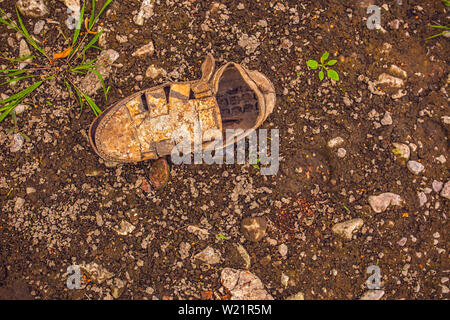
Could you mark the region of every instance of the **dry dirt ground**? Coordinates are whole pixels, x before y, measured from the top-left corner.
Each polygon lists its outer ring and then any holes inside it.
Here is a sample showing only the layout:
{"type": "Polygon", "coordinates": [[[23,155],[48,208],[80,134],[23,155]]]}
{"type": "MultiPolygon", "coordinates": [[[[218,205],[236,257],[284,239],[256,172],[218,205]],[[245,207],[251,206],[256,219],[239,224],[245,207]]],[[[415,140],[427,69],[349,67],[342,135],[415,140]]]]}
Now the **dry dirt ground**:
{"type": "MultiPolygon", "coordinates": [[[[448,40],[445,36],[424,40],[438,31],[427,24],[448,25],[449,8],[437,0],[413,1],[269,1],[263,0],[183,1],[157,0],[141,26],[133,21],[140,9],[142,0],[114,1],[101,17],[99,28],[106,29],[99,45],[120,53],[105,83],[111,87],[107,102],[101,89],[92,96],[102,109],[133,92],[168,81],[194,80],[200,78],[200,66],[207,52],[213,53],[219,66],[228,61],[239,62],[268,76],[276,86],[277,106],[261,128],[280,130],[280,170],[274,176],[264,176],[251,165],[170,165],[170,182],[162,190],[143,191],[142,185],[152,161],[131,165],[105,164],[92,150],[85,135],[94,115],[85,105],[81,113],[76,100],[68,97],[62,82],[39,88],[26,101],[28,106],[18,116],[18,128],[30,138],[16,151],[11,149],[14,133],[5,133],[13,125],[10,116],[0,123],[0,298],[71,299],[229,299],[233,294],[220,283],[224,268],[247,269],[260,279],[266,292],[277,300],[299,293],[306,299],[358,299],[367,293],[368,266],[380,267],[382,299],[447,299],[449,295],[449,257],[448,188],[440,189],[449,179],[448,40]],[[340,81],[318,80],[317,71],[308,69],[305,61],[318,58],[326,51],[338,62],[332,67],[339,73],[340,81]],[[268,224],[261,241],[249,241],[241,226],[246,217],[259,217],[268,224]],[[400,203],[375,212],[368,200],[386,192],[401,197],[400,203]],[[381,9],[381,29],[371,31],[366,25],[366,6],[376,3],[381,9]],[[69,290],[66,285],[68,266],[81,265],[81,289],[69,290]],[[413,173],[393,150],[396,142],[409,148],[412,170],[423,165],[424,171],[413,173]],[[357,218],[350,240],[333,231],[336,224],[357,218]],[[152,40],[155,52],[140,58],[131,54],[152,40]],[[194,256],[209,246],[214,250],[209,264],[194,256]],[[383,73],[402,80],[397,84],[376,82],[383,73]],[[150,65],[165,70],[158,76],[145,74],[150,65]],[[121,226],[134,229],[126,235],[117,233],[121,226]],[[330,139],[338,144],[330,148],[330,139]]],[[[31,33],[40,19],[46,23],[35,37],[54,52],[64,51],[64,39],[58,30],[69,36],[73,32],[66,27],[67,11],[63,2],[46,1],[50,13],[42,18],[22,18],[31,33]]],[[[0,29],[0,51],[10,57],[19,55],[19,36],[2,25],[0,29]]],[[[15,18],[14,0],[0,0],[0,7],[15,18]]],[[[1,93],[12,95],[20,87],[0,86],[1,93]]],[[[92,50],[92,58],[100,51],[92,50]]]]}

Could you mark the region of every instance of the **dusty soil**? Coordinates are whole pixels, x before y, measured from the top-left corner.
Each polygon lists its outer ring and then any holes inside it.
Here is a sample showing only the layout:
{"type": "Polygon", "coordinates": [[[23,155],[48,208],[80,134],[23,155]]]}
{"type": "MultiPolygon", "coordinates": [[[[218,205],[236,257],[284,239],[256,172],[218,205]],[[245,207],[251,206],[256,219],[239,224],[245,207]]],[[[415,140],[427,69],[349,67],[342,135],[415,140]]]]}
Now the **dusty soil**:
{"type": "MultiPolygon", "coordinates": [[[[250,271],[260,278],[268,292],[276,299],[283,299],[300,291],[306,299],[359,299],[366,291],[367,269],[371,264],[380,266],[384,299],[448,299],[449,245],[448,200],[432,190],[432,181],[448,182],[449,178],[448,105],[448,37],[424,40],[436,32],[426,24],[448,24],[448,11],[441,1],[379,1],[383,30],[369,30],[365,23],[367,1],[243,1],[223,1],[212,4],[207,1],[157,1],[152,15],[141,27],[132,22],[142,1],[115,1],[100,19],[107,34],[102,47],[115,50],[120,54],[106,83],[111,86],[107,103],[101,89],[93,98],[102,109],[136,91],[168,81],[194,80],[200,77],[200,65],[206,53],[212,52],[218,64],[234,61],[260,71],[273,81],[277,94],[276,108],[261,128],[280,129],[280,170],[276,176],[263,176],[251,165],[170,165],[171,179],[164,189],[145,193],[140,183],[148,173],[152,161],[131,165],[109,165],[99,159],[89,145],[86,132],[95,115],[85,106],[81,114],[76,101],[68,98],[61,83],[39,88],[28,100],[29,108],[18,116],[18,127],[31,138],[18,152],[11,152],[12,133],[5,133],[12,125],[10,117],[0,124],[0,298],[66,299],[197,299],[226,297],[226,291],[221,287],[220,274],[224,267],[243,268],[242,258],[235,252],[234,244],[241,243],[250,255],[250,271]],[[392,63],[407,72],[403,97],[392,99],[397,89],[380,87],[384,95],[372,94],[364,77],[374,82],[381,73],[387,73],[392,63]],[[94,262],[112,274],[104,282],[83,271],[83,289],[67,290],[65,269],[71,265],[87,265],[94,262]],[[340,81],[319,81],[316,70],[308,70],[307,59],[319,59],[325,50],[338,61],[333,68],[340,74],[340,81]],[[241,220],[250,216],[262,216],[268,220],[267,234],[259,242],[249,242],[241,232],[241,220]],[[406,143],[411,149],[411,160],[419,160],[426,170],[415,176],[392,154],[393,142],[406,143]],[[391,206],[383,212],[375,214],[368,202],[368,196],[393,192],[404,199],[403,206],[391,206]],[[348,241],[333,233],[332,225],[353,218],[363,218],[364,224],[348,241]],[[221,253],[220,263],[207,266],[192,257],[209,245],[221,253]],[[156,52],[144,58],[133,57],[132,53],[151,40],[156,52]],[[168,72],[157,80],[145,76],[147,66],[152,64],[168,72]],[[328,148],[328,140],[342,136],[345,158],[338,157],[337,148],[328,148]],[[129,235],[118,235],[116,229],[123,219],[136,227],[129,235]],[[196,226],[207,231],[205,236],[195,235],[188,226],[196,226]],[[254,36],[254,46],[246,44],[244,35],[254,36]],[[423,192],[428,200],[420,206],[418,192],[423,192]],[[288,247],[287,255],[281,256],[279,248],[282,243],[288,247]],[[380,124],[387,111],[393,123],[380,124]],[[398,29],[388,26],[395,18],[400,20],[398,29]],[[289,276],[289,282],[281,284],[282,274],[289,276]]],[[[0,51],[10,56],[18,56],[18,43],[15,33],[1,25],[0,30],[0,51]]],[[[55,24],[47,22],[44,27],[46,46],[57,52],[64,50],[64,38],[59,35],[55,24]]],[[[63,2],[49,4],[52,20],[57,21],[66,35],[72,34],[65,25],[67,14],[63,2]]],[[[14,13],[14,1],[3,0],[0,5],[5,12],[14,13]]],[[[0,88],[7,96],[17,91],[20,86],[0,88]]],[[[38,19],[24,18],[25,25],[32,30],[38,19]]]]}

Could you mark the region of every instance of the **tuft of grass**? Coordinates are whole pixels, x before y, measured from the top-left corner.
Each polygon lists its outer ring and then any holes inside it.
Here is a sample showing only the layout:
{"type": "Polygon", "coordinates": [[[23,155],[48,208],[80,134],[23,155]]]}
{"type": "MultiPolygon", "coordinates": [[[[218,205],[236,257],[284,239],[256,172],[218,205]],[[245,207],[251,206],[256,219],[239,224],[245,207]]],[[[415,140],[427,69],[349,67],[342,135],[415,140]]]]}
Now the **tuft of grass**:
{"type": "MultiPolygon", "coordinates": [[[[92,0],[90,17],[85,18],[85,12],[86,0],[83,0],[79,20],[71,40],[66,41],[69,45],[67,49],[59,53],[55,53],[51,56],[41,47],[38,41],[31,37],[23,22],[16,6],[17,24],[0,8],[0,22],[10,28],[21,34],[32,48],[36,51],[35,55],[24,57],[8,57],[0,51],[0,60],[6,61],[9,65],[4,69],[0,69],[0,87],[12,83],[34,80],[29,86],[7,98],[0,101],[0,122],[4,120],[8,115],[12,116],[16,129],[17,125],[15,118],[14,108],[36,89],[54,78],[64,84],[68,90],[69,96],[78,99],[81,113],[85,100],[96,116],[102,112],[93,99],[83,92],[74,84],[74,80],[77,75],[92,72],[96,75],[101,83],[106,101],[110,87],[106,87],[104,80],[98,70],[96,59],[86,61],[86,52],[90,49],[100,49],[95,45],[103,31],[96,32],[92,31],[100,16],[113,0],[107,0],[95,16],[96,1],[92,0]],[[22,68],[16,66],[19,62],[26,65],[22,68]],[[31,58],[39,62],[30,62],[31,58]]],[[[50,107],[54,104],[46,102],[50,107]]]]}
{"type": "Polygon", "coordinates": [[[440,33],[434,35],[427,38],[425,39],[427,40],[444,35],[445,34],[450,32],[450,27],[443,26],[439,25],[428,25],[428,27],[436,28],[439,29],[443,29],[444,31],[440,33]]]}
{"type": "Polygon", "coordinates": [[[329,67],[332,66],[337,63],[337,60],[333,60],[325,61],[329,58],[329,54],[328,52],[324,52],[324,53],[321,57],[319,62],[315,60],[311,59],[307,61],[307,66],[312,69],[315,70],[319,68],[320,68],[318,75],[320,82],[324,79],[325,75],[324,71],[326,71],[328,77],[336,81],[339,81],[339,77],[338,73],[334,70],[329,67]]]}

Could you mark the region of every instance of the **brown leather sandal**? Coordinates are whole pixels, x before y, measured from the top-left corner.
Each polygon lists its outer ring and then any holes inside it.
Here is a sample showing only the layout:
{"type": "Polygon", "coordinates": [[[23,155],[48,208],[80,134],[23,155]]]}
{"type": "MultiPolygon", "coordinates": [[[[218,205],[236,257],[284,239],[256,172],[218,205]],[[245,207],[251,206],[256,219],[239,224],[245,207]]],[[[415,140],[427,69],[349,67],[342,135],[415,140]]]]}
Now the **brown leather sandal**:
{"type": "MultiPolygon", "coordinates": [[[[193,137],[195,123],[201,122],[201,134],[210,129],[219,129],[223,136],[226,129],[244,129],[243,133],[237,134],[228,144],[236,142],[249,134],[248,129],[255,129],[259,127],[273,110],[275,103],[275,90],[273,85],[264,75],[257,71],[251,71],[238,64],[229,62],[214,72],[215,62],[212,55],[208,55],[202,66],[202,76],[200,80],[176,83],[168,83],[140,91],[119,101],[102,112],[92,123],[89,130],[90,143],[97,154],[105,160],[117,162],[137,162],[150,159],[156,159],[170,154],[175,144],[172,138],[173,131],[181,128],[187,131],[193,137]]],[[[206,142],[201,147],[205,147],[210,143],[206,142]]]]}

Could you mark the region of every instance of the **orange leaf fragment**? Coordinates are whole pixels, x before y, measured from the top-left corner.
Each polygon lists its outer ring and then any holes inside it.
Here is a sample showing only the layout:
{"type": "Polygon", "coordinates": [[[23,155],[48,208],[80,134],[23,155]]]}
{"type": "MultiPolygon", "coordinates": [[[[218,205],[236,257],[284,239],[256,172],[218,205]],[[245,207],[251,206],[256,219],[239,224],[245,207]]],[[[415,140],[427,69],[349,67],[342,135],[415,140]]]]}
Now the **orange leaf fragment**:
{"type": "Polygon", "coordinates": [[[66,58],[70,53],[72,49],[72,47],[70,47],[65,50],[59,53],[55,53],[53,56],[53,60],[66,58]]]}

